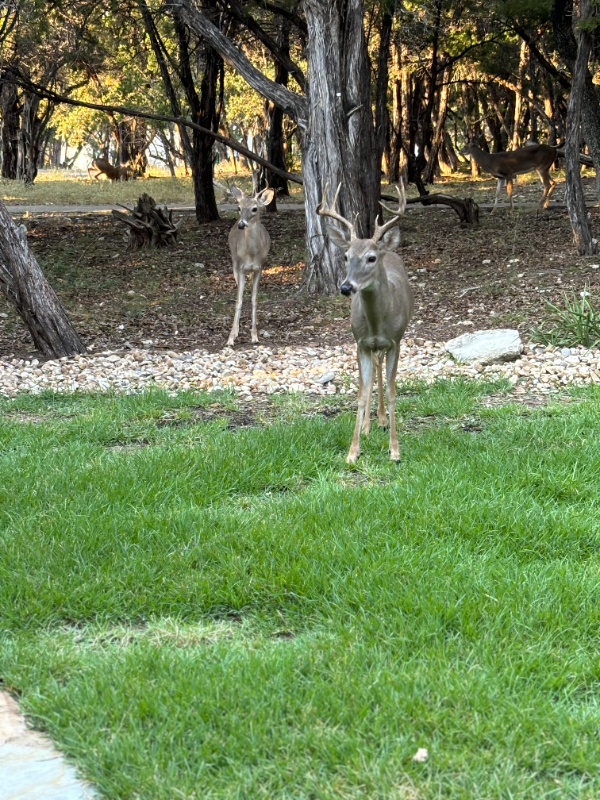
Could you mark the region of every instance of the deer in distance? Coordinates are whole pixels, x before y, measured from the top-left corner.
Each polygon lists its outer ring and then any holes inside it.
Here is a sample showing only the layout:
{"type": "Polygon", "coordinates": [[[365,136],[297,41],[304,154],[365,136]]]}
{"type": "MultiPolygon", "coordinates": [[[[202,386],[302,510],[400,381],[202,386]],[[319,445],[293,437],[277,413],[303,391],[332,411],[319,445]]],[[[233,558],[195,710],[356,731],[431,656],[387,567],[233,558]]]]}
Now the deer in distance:
{"type": "Polygon", "coordinates": [[[550,176],[550,170],[558,154],[557,148],[548,145],[534,143],[512,151],[491,154],[481,148],[474,142],[469,142],[459,151],[463,155],[468,155],[483,169],[498,179],[495,202],[492,212],[496,209],[503,182],[505,183],[512,213],[514,209],[512,196],[513,182],[516,175],[536,170],[544,186],[544,191],[538,207],[538,211],[548,207],[550,197],[557,183],[550,176]]]}
{"type": "Polygon", "coordinates": [[[237,287],[237,298],[234,319],[227,345],[232,347],[239,333],[239,325],[246,275],[252,275],[252,293],[251,298],[252,316],[251,343],[258,343],[257,323],[256,319],[258,288],[263,265],[270,250],[271,240],[268,232],[260,220],[261,213],[272,200],[276,191],[267,188],[256,194],[246,197],[240,188],[233,186],[230,191],[239,206],[239,220],[230,231],[228,239],[232,259],[233,271],[237,287]]]}
{"type": "Polygon", "coordinates": [[[87,171],[89,179],[98,179],[101,174],[105,174],[110,181],[126,181],[132,176],[132,172],[131,168],[125,165],[113,166],[106,158],[98,158],[93,160],[87,171]]]}
{"type": "Polygon", "coordinates": [[[342,295],[351,296],[351,328],[356,341],[359,373],[358,408],[353,438],[347,458],[348,463],[355,463],[360,453],[360,433],[368,435],[370,431],[370,411],[375,371],[377,372],[378,394],[377,416],[380,427],[388,426],[384,403],[382,367],[384,355],[386,364],[386,397],[388,406],[390,437],[390,458],[396,462],[400,458],[395,416],[395,382],[399,353],[399,344],[413,313],[414,299],[402,258],[395,251],[400,242],[400,231],[397,224],[406,207],[406,198],[403,184],[397,189],[399,200],[398,208],[394,210],[380,204],[394,215],[387,223],[380,226],[376,220],[373,237],[364,239],[358,238],[353,224],[335,211],[341,184],[339,185],[331,208],[327,206],[327,185],[317,212],[342,224],[346,230],[340,230],[330,223],[326,223],[331,241],[344,252],[348,271],[341,287],[342,295]]]}

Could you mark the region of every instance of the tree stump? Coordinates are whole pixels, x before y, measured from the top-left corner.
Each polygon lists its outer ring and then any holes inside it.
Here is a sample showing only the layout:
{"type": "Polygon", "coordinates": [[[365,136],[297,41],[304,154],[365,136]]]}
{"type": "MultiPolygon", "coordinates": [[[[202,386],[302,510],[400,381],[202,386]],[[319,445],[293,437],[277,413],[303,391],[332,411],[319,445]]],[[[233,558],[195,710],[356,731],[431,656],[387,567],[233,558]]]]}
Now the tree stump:
{"type": "Polygon", "coordinates": [[[35,258],[29,249],[25,226],[17,226],[1,201],[0,204],[0,288],[14,306],[26,325],[33,339],[35,346],[47,356],[57,358],[86,352],[86,348],[72,326],[66,313],[54,291],[47,281],[35,258]]]}
{"type": "Polygon", "coordinates": [[[115,210],[111,211],[114,217],[128,226],[128,241],[127,250],[135,250],[146,247],[155,247],[176,246],[178,235],[183,219],[173,222],[173,212],[168,210],[165,205],[164,209],[158,207],[152,197],[145,193],[140,196],[134,209],[127,208],[128,214],[115,210]]]}

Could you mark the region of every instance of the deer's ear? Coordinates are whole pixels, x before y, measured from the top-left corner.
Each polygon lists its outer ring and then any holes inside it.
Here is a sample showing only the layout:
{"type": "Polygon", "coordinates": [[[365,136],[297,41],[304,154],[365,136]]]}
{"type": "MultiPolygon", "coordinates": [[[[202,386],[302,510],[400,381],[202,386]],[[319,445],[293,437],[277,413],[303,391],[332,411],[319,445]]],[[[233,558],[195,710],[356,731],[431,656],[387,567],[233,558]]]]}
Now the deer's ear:
{"type": "Polygon", "coordinates": [[[257,201],[262,205],[267,206],[271,203],[274,197],[275,193],[274,189],[266,188],[259,193],[256,197],[257,201]]]}
{"type": "Polygon", "coordinates": [[[396,226],[386,232],[382,238],[378,243],[378,245],[381,249],[393,251],[399,246],[401,239],[400,227],[396,226]]]}
{"type": "Polygon", "coordinates": [[[240,202],[244,197],[244,192],[236,186],[231,186],[230,191],[231,195],[235,198],[236,201],[240,202]]]}
{"type": "Polygon", "coordinates": [[[326,226],[329,238],[334,245],[345,251],[350,245],[349,234],[347,235],[345,231],[341,231],[332,224],[326,223],[326,226]]]}

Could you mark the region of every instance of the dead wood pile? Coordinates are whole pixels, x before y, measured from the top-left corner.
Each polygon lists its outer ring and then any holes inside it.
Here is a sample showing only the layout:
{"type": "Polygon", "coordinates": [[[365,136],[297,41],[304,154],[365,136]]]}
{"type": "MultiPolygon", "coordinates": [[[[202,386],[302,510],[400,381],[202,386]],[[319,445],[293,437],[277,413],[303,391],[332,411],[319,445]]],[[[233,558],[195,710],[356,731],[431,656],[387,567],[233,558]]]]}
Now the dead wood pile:
{"type": "Polygon", "coordinates": [[[152,197],[145,193],[140,196],[134,209],[126,208],[127,214],[117,210],[111,211],[114,217],[128,226],[128,250],[135,250],[147,247],[161,247],[177,245],[177,238],[183,219],[173,222],[173,211],[166,208],[159,208],[152,197]]]}

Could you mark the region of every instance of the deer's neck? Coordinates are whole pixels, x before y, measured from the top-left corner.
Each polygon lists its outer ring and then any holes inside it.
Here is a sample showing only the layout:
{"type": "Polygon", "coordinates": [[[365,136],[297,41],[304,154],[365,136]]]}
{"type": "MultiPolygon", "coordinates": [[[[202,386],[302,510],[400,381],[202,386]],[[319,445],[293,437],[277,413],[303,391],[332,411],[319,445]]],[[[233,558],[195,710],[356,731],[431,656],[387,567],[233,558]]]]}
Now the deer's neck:
{"type": "Polygon", "coordinates": [[[368,286],[360,291],[360,295],[364,313],[371,334],[377,336],[385,333],[387,319],[389,315],[390,299],[389,284],[385,270],[380,264],[375,280],[371,282],[368,286]]]}
{"type": "Polygon", "coordinates": [[[252,241],[258,238],[260,233],[261,226],[261,222],[258,216],[254,221],[249,224],[244,228],[243,233],[247,241],[252,241]]]}
{"type": "Polygon", "coordinates": [[[494,159],[493,155],[479,148],[478,148],[471,152],[471,155],[474,159],[476,163],[485,169],[493,174],[493,170],[496,165],[496,159],[494,159]]]}

